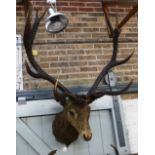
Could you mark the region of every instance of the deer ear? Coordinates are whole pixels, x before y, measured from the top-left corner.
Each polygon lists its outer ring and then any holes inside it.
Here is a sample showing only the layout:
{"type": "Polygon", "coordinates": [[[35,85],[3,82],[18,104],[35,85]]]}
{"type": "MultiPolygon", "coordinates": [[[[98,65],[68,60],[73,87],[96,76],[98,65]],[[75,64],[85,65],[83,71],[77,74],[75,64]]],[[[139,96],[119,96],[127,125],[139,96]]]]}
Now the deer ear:
{"type": "Polygon", "coordinates": [[[54,99],[60,104],[64,107],[66,103],[65,95],[64,94],[59,92],[58,92],[55,88],[53,92],[54,96],[54,99]]]}
{"type": "Polygon", "coordinates": [[[69,98],[64,95],[66,94],[61,94],[59,97],[59,103],[64,107],[68,102],[69,104],[69,98]]]}
{"type": "Polygon", "coordinates": [[[66,102],[63,96],[60,96],[58,101],[60,105],[62,105],[64,107],[66,103],[66,102]]]}

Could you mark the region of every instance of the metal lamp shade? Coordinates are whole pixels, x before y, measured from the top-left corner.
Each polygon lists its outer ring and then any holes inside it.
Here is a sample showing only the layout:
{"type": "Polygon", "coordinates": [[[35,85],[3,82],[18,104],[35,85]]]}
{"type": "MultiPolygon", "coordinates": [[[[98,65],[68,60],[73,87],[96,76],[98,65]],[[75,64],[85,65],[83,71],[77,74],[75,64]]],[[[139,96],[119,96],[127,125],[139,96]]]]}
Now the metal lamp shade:
{"type": "Polygon", "coordinates": [[[55,12],[51,7],[48,11],[49,13],[49,17],[48,17],[45,25],[46,31],[50,32],[51,33],[57,33],[64,30],[67,26],[68,24],[68,19],[64,14],[57,12],[55,12]]]}

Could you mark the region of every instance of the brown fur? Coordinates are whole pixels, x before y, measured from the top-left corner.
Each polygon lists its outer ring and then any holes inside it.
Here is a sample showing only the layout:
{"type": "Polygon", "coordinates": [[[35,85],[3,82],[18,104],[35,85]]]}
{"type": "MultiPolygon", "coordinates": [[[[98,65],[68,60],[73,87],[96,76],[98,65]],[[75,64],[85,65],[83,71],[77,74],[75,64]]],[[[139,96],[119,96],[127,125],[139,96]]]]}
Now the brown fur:
{"type": "Polygon", "coordinates": [[[56,117],[53,123],[53,132],[55,136],[57,141],[64,143],[68,146],[69,145],[78,138],[79,134],[70,124],[66,119],[64,115],[64,113],[58,113],[60,114],[56,115],[56,117]]]}
{"type": "Polygon", "coordinates": [[[68,146],[74,141],[78,138],[79,134],[82,133],[85,139],[85,140],[89,140],[91,137],[87,139],[87,130],[91,135],[91,133],[88,120],[89,119],[90,107],[87,105],[81,107],[75,104],[66,104],[63,112],[57,114],[54,121],[53,122],[53,133],[55,136],[56,140],[67,145],[68,146]]]}

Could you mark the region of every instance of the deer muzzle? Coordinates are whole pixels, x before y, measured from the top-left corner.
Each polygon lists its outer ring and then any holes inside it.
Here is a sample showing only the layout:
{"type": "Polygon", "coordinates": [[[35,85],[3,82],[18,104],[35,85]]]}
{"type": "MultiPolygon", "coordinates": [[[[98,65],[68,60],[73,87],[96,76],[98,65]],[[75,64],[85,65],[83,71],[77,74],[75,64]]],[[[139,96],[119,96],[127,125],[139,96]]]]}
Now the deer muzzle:
{"type": "Polygon", "coordinates": [[[87,141],[88,141],[92,138],[92,134],[91,130],[86,130],[82,132],[83,138],[87,141]]]}

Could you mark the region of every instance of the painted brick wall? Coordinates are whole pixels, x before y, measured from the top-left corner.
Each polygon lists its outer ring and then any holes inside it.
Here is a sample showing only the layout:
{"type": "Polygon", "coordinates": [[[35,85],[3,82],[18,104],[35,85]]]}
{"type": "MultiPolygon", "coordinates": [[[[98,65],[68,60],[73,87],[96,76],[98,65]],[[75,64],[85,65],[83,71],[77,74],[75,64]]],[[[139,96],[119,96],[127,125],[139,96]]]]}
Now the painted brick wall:
{"type": "MultiPolygon", "coordinates": [[[[101,2],[97,0],[57,0],[57,9],[67,15],[69,19],[69,24],[65,31],[57,34],[50,34],[45,31],[44,25],[45,19],[41,22],[41,24],[35,40],[34,49],[38,51],[38,56],[36,56],[36,59],[47,72],[57,78],[67,86],[87,85],[92,83],[101,69],[103,65],[107,63],[110,57],[112,50],[112,43],[89,43],[63,44],[57,43],[62,41],[71,42],[76,41],[103,40],[107,41],[111,39],[109,39],[104,18],[104,16],[101,5],[101,2]],[[51,44],[51,42],[57,42],[56,44],[51,44]],[[36,44],[40,43],[40,45],[36,44]]],[[[122,30],[120,40],[127,40],[130,42],[124,43],[120,43],[119,48],[119,58],[124,58],[135,48],[135,53],[131,60],[126,64],[118,67],[114,69],[118,76],[119,81],[122,82],[128,81],[129,79],[133,78],[135,83],[137,80],[137,15],[131,18],[122,30]]],[[[25,67],[23,64],[24,84],[24,89],[29,89],[44,88],[51,87],[51,84],[42,80],[38,80],[34,79],[28,75],[25,69],[25,67]]],[[[17,26],[16,34],[23,34],[25,20],[24,13],[24,9],[22,5],[17,5],[16,10],[17,17],[16,19],[17,26]]],[[[115,6],[108,9],[110,13],[110,17],[114,26],[115,22],[115,12],[117,11],[119,20],[121,20],[131,8],[127,8],[115,6]]],[[[31,0],[32,4],[34,8],[39,8],[41,14],[48,6],[45,0],[31,0]]],[[[26,58],[24,51],[23,63],[26,58]]]]}

